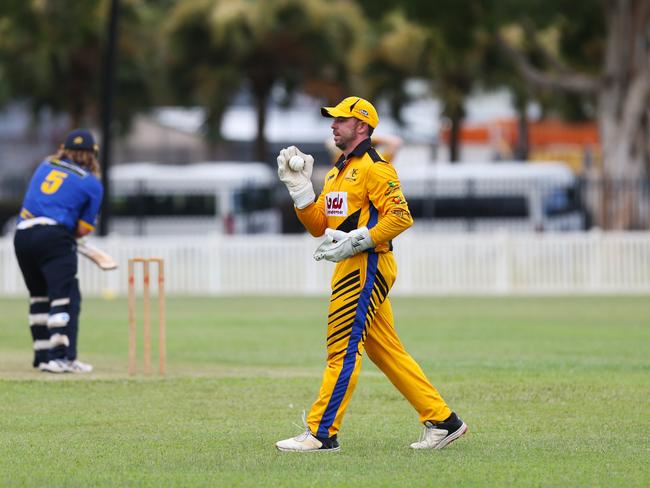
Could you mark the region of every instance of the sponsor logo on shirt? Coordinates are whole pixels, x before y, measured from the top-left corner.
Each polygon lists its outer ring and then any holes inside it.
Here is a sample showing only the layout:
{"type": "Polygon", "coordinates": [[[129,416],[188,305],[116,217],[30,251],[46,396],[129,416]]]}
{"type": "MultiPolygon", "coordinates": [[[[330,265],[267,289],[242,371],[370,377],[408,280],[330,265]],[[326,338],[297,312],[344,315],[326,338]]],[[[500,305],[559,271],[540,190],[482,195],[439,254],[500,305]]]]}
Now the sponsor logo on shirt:
{"type": "Polygon", "coordinates": [[[402,188],[401,187],[398,182],[390,181],[387,184],[387,191],[386,189],[384,196],[388,196],[400,190],[402,188]]]}
{"type": "Polygon", "coordinates": [[[326,212],[326,216],[345,217],[348,215],[348,211],[347,192],[329,192],[325,197],[326,212]]]}
{"type": "Polygon", "coordinates": [[[407,210],[398,208],[395,208],[390,211],[391,214],[397,216],[395,217],[403,218],[409,215],[409,213],[407,210]]]}

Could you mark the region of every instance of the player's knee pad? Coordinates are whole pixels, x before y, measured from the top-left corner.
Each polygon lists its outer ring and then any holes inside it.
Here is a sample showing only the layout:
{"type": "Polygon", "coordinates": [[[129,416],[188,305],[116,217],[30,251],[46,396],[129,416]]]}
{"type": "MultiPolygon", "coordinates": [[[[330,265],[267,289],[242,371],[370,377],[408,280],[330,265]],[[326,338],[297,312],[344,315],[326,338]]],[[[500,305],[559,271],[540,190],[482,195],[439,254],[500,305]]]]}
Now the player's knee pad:
{"type": "Polygon", "coordinates": [[[66,312],[59,313],[53,314],[48,317],[47,324],[48,328],[58,328],[66,326],[70,320],[70,315],[66,312]]]}
{"type": "Polygon", "coordinates": [[[28,315],[29,325],[32,326],[44,326],[48,325],[49,317],[49,313],[31,313],[28,315]]]}
{"type": "Polygon", "coordinates": [[[48,321],[50,308],[49,299],[47,296],[32,296],[30,298],[29,313],[28,318],[30,326],[46,326],[48,321]]]}
{"type": "Polygon", "coordinates": [[[58,346],[63,346],[68,347],[69,345],[69,339],[67,335],[58,333],[56,333],[51,335],[50,340],[50,346],[51,348],[55,348],[58,346]]]}
{"type": "Polygon", "coordinates": [[[30,296],[30,305],[29,303],[30,312],[35,313],[39,313],[45,310],[45,311],[49,310],[50,305],[48,296],[30,296]]]}
{"type": "Polygon", "coordinates": [[[38,340],[34,340],[33,343],[33,350],[37,352],[40,351],[48,351],[51,347],[51,340],[49,339],[42,339],[38,340]]]}
{"type": "Polygon", "coordinates": [[[69,305],[71,301],[69,297],[65,298],[59,298],[55,299],[50,302],[50,307],[52,308],[64,306],[68,306],[69,305]]]}

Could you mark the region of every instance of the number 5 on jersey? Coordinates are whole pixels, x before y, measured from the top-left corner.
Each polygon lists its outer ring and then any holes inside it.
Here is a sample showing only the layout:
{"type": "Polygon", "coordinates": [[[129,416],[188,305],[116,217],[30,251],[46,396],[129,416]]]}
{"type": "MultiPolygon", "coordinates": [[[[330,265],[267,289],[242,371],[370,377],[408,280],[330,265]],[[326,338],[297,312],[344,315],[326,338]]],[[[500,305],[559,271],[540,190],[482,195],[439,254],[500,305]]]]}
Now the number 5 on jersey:
{"type": "Polygon", "coordinates": [[[40,187],[41,191],[45,194],[53,194],[59,189],[63,182],[65,178],[67,178],[68,174],[61,171],[56,170],[52,170],[46,177],[42,183],[40,187]]]}

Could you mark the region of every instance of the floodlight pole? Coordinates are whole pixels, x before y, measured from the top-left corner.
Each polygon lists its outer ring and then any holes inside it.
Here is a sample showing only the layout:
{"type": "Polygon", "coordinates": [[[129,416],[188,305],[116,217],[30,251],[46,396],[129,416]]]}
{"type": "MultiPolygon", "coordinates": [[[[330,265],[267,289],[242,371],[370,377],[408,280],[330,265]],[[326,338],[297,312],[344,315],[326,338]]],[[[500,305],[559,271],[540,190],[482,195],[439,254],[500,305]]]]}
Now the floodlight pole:
{"type": "Polygon", "coordinates": [[[107,45],[105,49],[102,95],[102,137],[100,162],[102,175],[101,177],[104,190],[104,194],[99,225],[99,235],[106,236],[109,230],[110,215],[110,190],[109,171],[111,159],[112,125],[115,90],[115,72],[116,68],[118,27],[120,4],[120,0],[111,0],[109,19],[107,27],[107,45]]]}

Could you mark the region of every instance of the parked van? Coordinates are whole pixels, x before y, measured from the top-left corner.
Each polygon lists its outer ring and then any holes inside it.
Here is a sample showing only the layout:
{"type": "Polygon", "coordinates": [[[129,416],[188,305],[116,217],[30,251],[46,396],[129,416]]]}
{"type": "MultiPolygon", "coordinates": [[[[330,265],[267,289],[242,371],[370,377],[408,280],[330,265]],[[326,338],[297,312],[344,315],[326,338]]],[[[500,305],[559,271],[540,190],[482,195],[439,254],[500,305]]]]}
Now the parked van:
{"type": "Polygon", "coordinates": [[[415,221],[414,229],[441,231],[491,231],[502,230],[525,231],[571,231],[584,230],[588,224],[587,214],[580,199],[580,182],[567,166],[561,163],[549,162],[496,162],[488,163],[433,164],[410,167],[404,164],[398,168],[401,183],[415,221]]]}
{"type": "Polygon", "coordinates": [[[281,217],[273,202],[274,187],[277,182],[277,177],[271,168],[264,163],[224,162],[205,162],[186,165],[167,165],[152,163],[136,163],[116,165],[110,169],[110,183],[111,207],[110,232],[125,235],[191,235],[217,233],[225,234],[276,233],[281,232],[281,217]]]}

